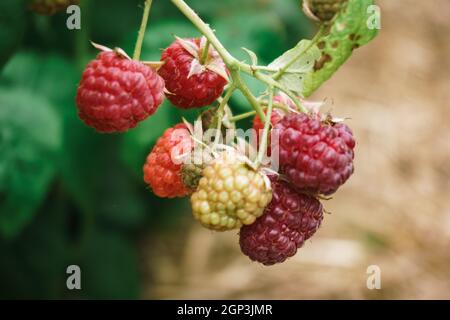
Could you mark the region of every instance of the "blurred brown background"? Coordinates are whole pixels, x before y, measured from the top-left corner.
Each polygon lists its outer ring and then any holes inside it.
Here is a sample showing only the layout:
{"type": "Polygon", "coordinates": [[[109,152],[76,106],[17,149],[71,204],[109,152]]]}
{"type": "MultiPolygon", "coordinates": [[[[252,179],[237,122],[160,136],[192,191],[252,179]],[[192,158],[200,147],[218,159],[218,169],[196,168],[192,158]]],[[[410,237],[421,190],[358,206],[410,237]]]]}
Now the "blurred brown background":
{"type": "Polygon", "coordinates": [[[214,233],[198,226],[193,220],[189,211],[177,227],[166,232],[161,231],[141,240],[141,267],[145,277],[143,298],[195,299],[199,298],[276,299],[388,299],[417,299],[450,298],[450,129],[448,123],[450,116],[449,102],[450,96],[450,2],[446,0],[419,1],[413,0],[378,0],[382,13],[382,28],[379,37],[366,47],[357,50],[348,63],[313,96],[317,100],[327,99],[327,108],[337,115],[352,118],[347,123],[353,128],[358,141],[355,174],[333,199],[325,202],[325,209],[332,213],[327,215],[320,230],[293,258],[278,266],[266,267],[251,262],[240,253],[237,233],[214,233]],[[368,290],[366,286],[368,265],[378,265],[381,269],[381,290],[368,290]]]}

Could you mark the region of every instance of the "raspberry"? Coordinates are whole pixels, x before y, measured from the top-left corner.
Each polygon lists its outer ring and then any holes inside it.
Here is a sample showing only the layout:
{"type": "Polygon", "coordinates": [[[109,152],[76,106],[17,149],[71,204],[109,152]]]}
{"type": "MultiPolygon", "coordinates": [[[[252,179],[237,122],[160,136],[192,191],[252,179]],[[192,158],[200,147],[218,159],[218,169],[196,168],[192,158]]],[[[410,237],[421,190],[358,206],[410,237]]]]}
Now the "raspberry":
{"type": "Polygon", "coordinates": [[[205,63],[202,65],[200,61],[204,45],[200,38],[194,39],[178,39],[167,48],[162,54],[161,61],[164,61],[164,65],[159,69],[159,73],[166,83],[166,88],[169,92],[166,97],[176,106],[185,109],[202,107],[209,105],[219,98],[223,92],[224,87],[227,83],[227,74],[226,67],[216,51],[210,47],[209,53],[205,63]]]}
{"type": "Polygon", "coordinates": [[[164,81],[157,73],[142,63],[124,57],[115,52],[100,52],[97,58],[88,64],[84,72],[78,88],[77,97],[78,113],[80,118],[88,125],[100,132],[122,132],[134,127],[141,121],[153,114],[164,99],[164,81]]]}
{"type": "Polygon", "coordinates": [[[311,117],[305,114],[293,113],[283,118],[275,127],[279,134],[279,160],[281,171],[285,173],[295,187],[313,193],[332,194],[350,177],[354,170],[353,162],[355,142],[351,130],[344,124],[322,123],[317,116],[311,117]]]}
{"type": "Polygon", "coordinates": [[[311,237],[319,228],[323,219],[323,209],[321,204],[316,198],[303,194],[299,193],[295,190],[287,183],[280,180],[276,181],[272,180],[273,197],[271,202],[264,211],[263,215],[252,224],[241,228],[239,241],[242,252],[252,260],[268,265],[279,263],[296,254],[298,248],[302,247],[305,241],[311,237]]]}
{"type": "Polygon", "coordinates": [[[164,132],[163,136],[159,138],[151,153],[147,157],[146,162],[143,168],[144,176],[144,180],[152,189],[155,194],[160,197],[167,198],[182,197],[188,195],[191,191],[183,182],[181,173],[183,165],[181,160],[181,156],[190,153],[193,147],[193,143],[191,138],[190,133],[184,124],[180,124],[168,129],[164,132]],[[178,159],[175,161],[174,157],[178,159]]]}
{"type": "Polygon", "coordinates": [[[198,188],[195,193],[191,196],[191,200],[194,217],[204,226],[211,229],[221,231],[228,230],[241,227],[242,224],[246,225],[251,224],[262,214],[264,209],[271,200],[271,191],[266,184],[264,176],[247,166],[246,163],[232,154],[223,153],[221,157],[208,164],[203,171],[203,176],[200,180],[198,188]]]}
{"type": "Polygon", "coordinates": [[[32,0],[29,6],[30,10],[42,15],[52,15],[56,13],[65,9],[71,5],[77,5],[79,4],[79,0],[32,0]]]}
{"type": "Polygon", "coordinates": [[[310,11],[316,18],[323,22],[327,22],[331,20],[342,8],[348,0],[304,0],[310,11]]]}

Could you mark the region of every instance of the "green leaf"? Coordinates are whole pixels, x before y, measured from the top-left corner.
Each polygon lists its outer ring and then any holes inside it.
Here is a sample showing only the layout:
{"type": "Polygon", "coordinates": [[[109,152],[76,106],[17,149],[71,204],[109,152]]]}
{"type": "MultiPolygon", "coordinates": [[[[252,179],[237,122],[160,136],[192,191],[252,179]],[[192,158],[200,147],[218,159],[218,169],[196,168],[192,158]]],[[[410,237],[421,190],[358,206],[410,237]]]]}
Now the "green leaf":
{"type": "Polygon", "coordinates": [[[367,22],[372,14],[368,13],[368,7],[374,3],[373,0],[349,0],[346,7],[339,14],[331,27],[329,34],[318,40],[318,45],[321,51],[321,57],[316,63],[314,70],[305,76],[303,94],[305,96],[309,96],[323,83],[330,78],[351,55],[354,49],[366,44],[372,40],[378,33],[378,29],[368,29],[367,22]]]}
{"type": "Polygon", "coordinates": [[[310,40],[301,40],[294,48],[287,51],[282,55],[271,63],[268,67],[277,70],[284,70],[284,74],[279,79],[280,83],[290,90],[296,93],[301,93],[303,90],[303,83],[304,75],[312,70],[314,66],[314,62],[320,57],[320,51],[316,46],[312,45],[310,40]]]}
{"type": "Polygon", "coordinates": [[[61,125],[60,120],[53,110],[48,101],[25,90],[8,90],[0,89],[0,155],[0,214],[0,233],[7,237],[11,237],[17,234],[30,221],[41,202],[54,175],[56,160],[61,144],[61,125]]]}

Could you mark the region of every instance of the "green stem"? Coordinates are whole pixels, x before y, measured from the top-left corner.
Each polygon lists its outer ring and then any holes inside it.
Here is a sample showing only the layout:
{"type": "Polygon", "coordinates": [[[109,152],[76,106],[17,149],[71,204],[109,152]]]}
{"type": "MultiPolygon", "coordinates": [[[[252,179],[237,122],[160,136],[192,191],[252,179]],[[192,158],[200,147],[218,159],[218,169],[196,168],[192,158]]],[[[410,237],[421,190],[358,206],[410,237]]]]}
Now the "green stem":
{"type": "Polygon", "coordinates": [[[265,115],[258,101],[254,95],[252,93],[246,84],[243,82],[240,74],[239,71],[232,71],[231,73],[233,80],[234,81],[236,85],[246,98],[249,102],[252,107],[256,112],[262,121],[265,121],[265,115]]]}
{"type": "Polygon", "coordinates": [[[269,102],[267,110],[263,133],[261,137],[261,142],[259,147],[258,154],[255,164],[257,168],[261,163],[263,158],[267,151],[267,147],[268,139],[269,129],[271,125],[271,116],[273,108],[273,95],[274,97],[273,87],[269,87],[269,102]]]}
{"type": "Polygon", "coordinates": [[[229,52],[225,48],[217,38],[214,33],[208,25],[202,21],[202,19],[182,0],[171,0],[172,3],[185,15],[204,36],[208,39],[211,44],[217,51],[227,65],[228,66],[232,65],[235,60],[229,52]]]}
{"type": "Polygon", "coordinates": [[[300,52],[291,60],[277,72],[272,76],[274,80],[279,80],[295,62],[299,59],[308,51],[312,48],[323,35],[327,29],[327,27],[323,25],[322,25],[319,30],[306,48],[300,52]]]}
{"type": "MultiPolygon", "coordinates": [[[[256,111],[248,111],[250,112],[243,113],[239,115],[231,117],[229,120],[231,122],[236,122],[256,115],[256,111]]],[[[283,112],[288,112],[290,111],[288,107],[287,107],[283,104],[273,102],[273,108],[279,109],[285,111],[283,112]]],[[[270,103],[267,101],[261,101],[260,104],[261,104],[263,109],[267,109],[267,105],[270,103]]]]}
{"type": "Polygon", "coordinates": [[[282,91],[288,95],[293,101],[297,107],[300,112],[307,113],[307,109],[303,106],[297,96],[291,91],[287,88],[282,85],[271,77],[261,73],[254,73],[255,78],[265,83],[269,86],[271,86],[282,91]]]}
{"type": "Polygon", "coordinates": [[[217,111],[217,122],[216,133],[213,146],[215,146],[218,144],[221,133],[222,122],[224,114],[224,111],[227,104],[230,99],[236,88],[233,84],[228,90],[224,97],[220,103],[220,104],[217,111]]]}
{"type": "Polygon", "coordinates": [[[250,75],[269,86],[271,86],[286,93],[295,103],[301,112],[308,112],[301,104],[296,95],[270,76],[256,70],[246,63],[241,62],[236,59],[228,52],[215,35],[211,28],[182,0],[170,0],[194,25],[209,41],[222,58],[224,62],[230,70],[232,74],[235,74],[234,78],[238,80],[236,83],[236,87],[240,89],[251,105],[263,121],[265,117],[256,99],[245,84],[240,78],[239,73],[241,71],[250,75]]]}
{"type": "Polygon", "coordinates": [[[202,54],[200,60],[200,64],[203,65],[205,64],[208,57],[209,50],[210,44],[209,40],[207,40],[204,48],[203,49],[202,54]]]}
{"type": "Polygon", "coordinates": [[[254,111],[250,111],[236,116],[231,117],[229,120],[231,122],[236,122],[247,118],[256,115],[256,112],[254,111]]]}
{"type": "Polygon", "coordinates": [[[145,3],[144,11],[141,24],[138,35],[137,41],[135,47],[133,56],[133,60],[139,60],[141,55],[142,45],[144,38],[147,25],[150,11],[152,4],[153,0],[146,0],[145,3]]]}

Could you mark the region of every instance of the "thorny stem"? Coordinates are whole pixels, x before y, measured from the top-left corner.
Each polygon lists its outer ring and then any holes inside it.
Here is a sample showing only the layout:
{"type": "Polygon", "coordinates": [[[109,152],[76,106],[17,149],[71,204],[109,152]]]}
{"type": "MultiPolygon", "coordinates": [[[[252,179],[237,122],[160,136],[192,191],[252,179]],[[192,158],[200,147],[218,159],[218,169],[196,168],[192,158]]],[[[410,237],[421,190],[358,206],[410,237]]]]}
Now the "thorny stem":
{"type": "Polygon", "coordinates": [[[215,137],[213,146],[214,145],[215,147],[218,143],[221,135],[222,119],[223,121],[224,111],[226,106],[229,100],[234,92],[236,88],[233,84],[228,90],[224,97],[220,103],[220,104],[217,111],[217,124],[215,137]]]}
{"type": "Polygon", "coordinates": [[[140,58],[142,48],[142,44],[143,42],[148,20],[149,15],[153,0],[146,0],[145,3],[144,11],[141,24],[139,31],[138,36],[133,55],[133,60],[139,60],[140,58]]]}
{"type": "Polygon", "coordinates": [[[269,87],[269,102],[267,110],[266,116],[263,133],[261,137],[261,141],[259,146],[258,155],[256,161],[256,167],[258,167],[261,163],[264,156],[266,154],[267,148],[269,129],[271,125],[271,116],[273,108],[273,97],[274,93],[273,91],[273,87],[269,87]]]}
{"type": "MultiPolygon", "coordinates": [[[[274,107],[278,107],[273,103],[274,89],[279,90],[285,93],[295,104],[300,112],[307,113],[307,109],[302,104],[297,95],[292,91],[279,82],[283,74],[292,72],[294,71],[288,69],[319,40],[326,32],[327,28],[322,26],[311,42],[308,47],[296,56],[287,64],[280,69],[275,70],[262,66],[252,66],[238,60],[231,55],[228,50],[224,47],[208,24],[207,24],[188,6],[184,0],[170,0],[193,24],[207,39],[207,43],[206,47],[202,53],[201,62],[207,57],[209,45],[212,45],[218,53],[230,71],[232,81],[229,90],[224,98],[221,102],[218,110],[220,119],[218,126],[220,131],[224,108],[234,91],[238,89],[242,92],[254,110],[231,118],[230,121],[236,121],[244,119],[256,113],[265,124],[263,139],[263,143],[258,154],[257,164],[260,164],[266,150],[268,133],[270,125],[270,116],[274,107]],[[248,74],[268,86],[270,90],[270,98],[267,109],[267,117],[260,102],[252,93],[246,84],[242,79],[241,72],[248,74]],[[266,72],[272,73],[272,75],[265,73],[266,72]]],[[[215,140],[218,140],[216,135],[215,140]]]]}
{"type": "MultiPolygon", "coordinates": [[[[256,115],[256,111],[248,111],[250,112],[243,113],[239,115],[231,117],[229,120],[231,122],[235,122],[251,117],[256,115]]],[[[279,109],[285,111],[285,112],[289,112],[289,108],[287,107],[283,104],[273,102],[273,108],[279,109]]],[[[267,101],[260,101],[260,105],[261,104],[263,109],[266,109],[266,107],[270,103],[266,100],[267,101]]]]}
{"type": "Polygon", "coordinates": [[[174,5],[191,21],[194,25],[209,41],[217,51],[227,65],[231,65],[235,60],[229,52],[225,48],[217,38],[214,33],[208,25],[202,21],[200,17],[182,0],[171,0],[174,5]]]}
{"type": "Polygon", "coordinates": [[[258,101],[254,95],[251,92],[247,85],[243,82],[240,74],[239,71],[232,71],[232,77],[235,84],[247,99],[262,121],[265,121],[265,116],[263,111],[258,101]]]}
{"type": "MultiPolygon", "coordinates": [[[[212,29],[182,0],[170,0],[194,25],[209,41],[222,58],[224,62],[231,71],[232,73],[241,71],[250,75],[267,85],[286,93],[294,102],[301,112],[307,112],[295,94],[272,77],[259,71],[251,66],[236,59],[228,52],[215,35],[212,29]]],[[[262,120],[265,118],[260,108],[255,98],[243,81],[241,79],[236,85],[244,94],[249,102],[258,114],[262,120]]]]}
{"type": "Polygon", "coordinates": [[[231,117],[229,120],[231,122],[235,122],[251,117],[255,115],[257,113],[254,111],[248,111],[250,112],[243,113],[239,115],[231,117]]]}

